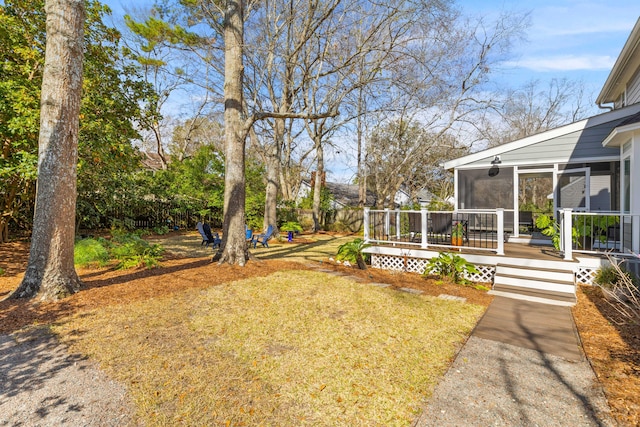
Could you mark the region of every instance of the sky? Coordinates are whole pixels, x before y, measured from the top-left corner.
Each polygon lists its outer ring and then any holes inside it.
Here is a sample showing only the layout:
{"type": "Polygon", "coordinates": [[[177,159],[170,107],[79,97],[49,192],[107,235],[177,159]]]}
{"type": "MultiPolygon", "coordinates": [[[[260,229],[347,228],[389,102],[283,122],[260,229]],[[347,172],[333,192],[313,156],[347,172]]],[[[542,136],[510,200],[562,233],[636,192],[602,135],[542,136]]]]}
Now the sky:
{"type": "MultiPolygon", "coordinates": [[[[504,12],[515,12],[530,13],[530,25],[526,31],[526,40],[512,46],[512,58],[502,65],[499,74],[495,75],[496,82],[512,88],[521,86],[532,80],[538,80],[542,83],[555,79],[580,80],[584,82],[586,95],[594,101],[606,80],[633,27],[640,16],[640,2],[635,0],[458,0],[454,3],[467,15],[486,18],[489,22],[504,12]]],[[[355,154],[343,149],[341,153],[329,153],[329,181],[346,182],[353,178],[355,170],[354,162],[355,154]]],[[[141,8],[152,5],[154,1],[140,0],[134,3],[121,0],[104,0],[114,10],[114,21],[123,15],[123,10],[133,4],[141,8]]],[[[592,113],[596,114],[600,111],[594,106],[592,113]]]]}
{"type": "Polygon", "coordinates": [[[504,80],[515,85],[534,79],[545,81],[555,78],[566,78],[574,80],[583,80],[588,92],[593,92],[593,98],[597,97],[640,14],[640,3],[636,0],[528,0],[509,1],[488,0],[460,0],[456,3],[468,14],[485,16],[489,18],[497,16],[502,11],[530,12],[530,26],[526,32],[528,38],[525,42],[514,45],[512,51],[514,58],[504,65],[504,80]]]}
{"type": "MultiPolygon", "coordinates": [[[[474,16],[482,16],[488,19],[494,18],[502,12],[530,12],[530,26],[526,32],[527,41],[513,46],[513,59],[504,65],[501,77],[512,85],[518,85],[533,79],[548,80],[554,78],[582,79],[596,97],[640,14],[640,2],[635,0],[458,0],[454,3],[467,14],[474,16]]],[[[103,0],[114,10],[114,20],[122,16],[126,8],[132,6],[142,8],[153,5],[153,0],[140,0],[133,2],[126,0],[103,0]]]]}

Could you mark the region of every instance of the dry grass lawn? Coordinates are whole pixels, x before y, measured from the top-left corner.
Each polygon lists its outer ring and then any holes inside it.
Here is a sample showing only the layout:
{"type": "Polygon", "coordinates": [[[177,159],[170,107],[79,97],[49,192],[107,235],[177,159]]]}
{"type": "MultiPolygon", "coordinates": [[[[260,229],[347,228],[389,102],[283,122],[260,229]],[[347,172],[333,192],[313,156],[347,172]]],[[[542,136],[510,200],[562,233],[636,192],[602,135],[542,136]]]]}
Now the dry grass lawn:
{"type": "Polygon", "coordinates": [[[281,271],[268,276],[243,280],[134,303],[109,306],[80,314],[64,321],[53,329],[76,351],[97,360],[108,373],[129,386],[141,419],[148,425],[289,425],[409,426],[457,350],[484,311],[484,306],[449,301],[381,288],[323,272],[303,271],[281,271]]]}

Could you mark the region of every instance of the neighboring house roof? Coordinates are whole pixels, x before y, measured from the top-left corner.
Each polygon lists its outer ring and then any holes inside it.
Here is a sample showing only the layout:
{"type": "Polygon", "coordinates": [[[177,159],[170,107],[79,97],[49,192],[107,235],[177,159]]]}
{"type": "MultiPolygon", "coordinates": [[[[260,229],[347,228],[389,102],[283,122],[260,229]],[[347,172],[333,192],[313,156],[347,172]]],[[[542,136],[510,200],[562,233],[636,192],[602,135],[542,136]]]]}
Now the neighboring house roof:
{"type": "MultiPolygon", "coordinates": [[[[325,182],[325,186],[333,196],[334,200],[334,208],[355,207],[359,206],[359,185],[330,182],[325,182]]],[[[409,193],[401,189],[396,194],[394,197],[394,202],[401,205],[406,204],[411,202],[409,193]]],[[[312,188],[310,181],[303,180],[300,187],[299,197],[306,195],[312,188]]],[[[375,205],[376,200],[374,195],[371,191],[367,191],[366,205],[371,206],[375,205]]]]}
{"type": "MultiPolygon", "coordinates": [[[[348,207],[358,206],[359,202],[359,189],[358,185],[327,182],[325,182],[326,188],[330,191],[334,198],[334,201],[345,207],[350,206],[348,207]]],[[[373,196],[368,191],[367,198],[367,205],[371,201],[373,204],[373,196]]]]}
{"type": "Polygon", "coordinates": [[[633,79],[640,66],[640,19],[638,19],[632,31],[614,65],[601,91],[596,100],[596,104],[600,105],[617,102],[625,92],[627,88],[627,84],[633,79]]]}
{"type": "MultiPolygon", "coordinates": [[[[334,200],[334,208],[345,207],[356,207],[359,203],[359,189],[358,185],[337,183],[329,182],[325,182],[325,186],[333,196],[334,200]]],[[[308,180],[302,180],[298,197],[304,197],[311,191],[312,185],[308,180]]],[[[375,203],[375,198],[371,192],[367,192],[367,199],[366,204],[371,205],[375,203]]]]}
{"type": "Polygon", "coordinates": [[[426,189],[422,189],[418,191],[416,195],[419,203],[429,203],[431,200],[436,199],[436,196],[428,190],[426,189]]]}
{"type": "Polygon", "coordinates": [[[573,163],[615,160],[619,160],[619,149],[602,145],[623,123],[631,120],[640,113],[640,103],[623,108],[607,112],[596,116],[518,140],[443,163],[444,169],[461,168],[474,168],[491,167],[491,163],[497,155],[500,159],[500,166],[539,165],[558,163],[573,163]]]}

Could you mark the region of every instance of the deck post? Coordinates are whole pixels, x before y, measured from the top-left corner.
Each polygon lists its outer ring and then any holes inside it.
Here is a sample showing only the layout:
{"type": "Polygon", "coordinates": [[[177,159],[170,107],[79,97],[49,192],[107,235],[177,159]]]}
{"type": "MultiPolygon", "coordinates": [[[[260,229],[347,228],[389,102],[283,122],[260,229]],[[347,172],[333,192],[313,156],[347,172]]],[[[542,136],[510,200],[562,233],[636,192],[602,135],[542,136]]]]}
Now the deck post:
{"type": "Polygon", "coordinates": [[[505,255],[504,248],[504,208],[496,208],[497,226],[497,250],[496,255],[505,255]]]}
{"type": "Polygon", "coordinates": [[[389,208],[385,208],[385,226],[384,230],[385,240],[389,240],[390,236],[390,212],[389,208]]]}
{"type": "MultiPolygon", "coordinates": [[[[632,252],[636,254],[640,254],[640,233],[636,232],[632,232],[631,243],[631,248],[632,252]]],[[[631,230],[640,230],[640,215],[631,215],[631,230]]]]}
{"type": "Polygon", "coordinates": [[[370,239],[370,216],[369,218],[370,208],[368,207],[364,207],[363,212],[363,223],[364,231],[363,229],[364,235],[363,234],[364,239],[364,243],[369,243],[370,239]]]}
{"type": "Polygon", "coordinates": [[[572,236],[572,208],[565,208],[561,210],[561,236],[562,238],[561,243],[561,247],[564,252],[564,260],[570,261],[573,259],[572,250],[572,245],[573,241],[572,236]]]}
{"type": "Polygon", "coordinates": [[[422,205],[421,203],[421,212],[420,210],[421,218],[421,248],[427,248],[428,244],[427,239],[427,230],[428,232],[427,222],[428,218],[427,213],[427,205],[423,203],[422,205]]]}
{"type": "Polygon", "coordinates": [[[395,227],[396,229],[396,240],[399,241],[400,241],[401,237],[401,223],[400,210],[397,210],[396,213],[395,227]]]}

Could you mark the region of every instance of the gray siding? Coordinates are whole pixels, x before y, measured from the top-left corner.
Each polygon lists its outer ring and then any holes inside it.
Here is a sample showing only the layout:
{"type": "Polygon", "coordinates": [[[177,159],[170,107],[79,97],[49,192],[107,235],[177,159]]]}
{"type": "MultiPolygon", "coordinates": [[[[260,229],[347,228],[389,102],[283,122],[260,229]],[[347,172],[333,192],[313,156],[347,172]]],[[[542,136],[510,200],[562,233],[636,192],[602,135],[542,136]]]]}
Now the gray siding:
{"type": "Polygon", "coordinates": [[[631,105],[640,102],[640,70],[639,68],[628,84],[627,89],[627,105],[631,105]]]}
{"type": "MultiPolygon", "coordinates": [[[[592,160],[605,157],[619,158],[619,148],[604,148],[601,143],[621,120],[616,120],[596,126],[589,127],[588,125],[582,130],[566,134],[561,136],[500,154],[502,164],[519,165],[564,163],[579,163],[588,159],[592,160]]],[[[487,157],[459,168],[461,169],[479,167],[489,165],[493,157],[487,157]]]]}

